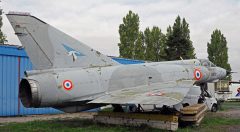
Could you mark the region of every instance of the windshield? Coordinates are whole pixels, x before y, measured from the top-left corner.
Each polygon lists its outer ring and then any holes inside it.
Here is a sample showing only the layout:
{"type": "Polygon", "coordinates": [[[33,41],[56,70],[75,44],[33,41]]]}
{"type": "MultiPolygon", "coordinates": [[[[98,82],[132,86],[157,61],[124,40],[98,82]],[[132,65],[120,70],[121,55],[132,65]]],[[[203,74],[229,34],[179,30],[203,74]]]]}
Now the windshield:
{"type": "Polygon", "coordinates": [[[214,65],[211,61],[209,61],[210,63],[211,68],[212,67],[216,67],[215,63],[214,65]]]}
{"type": "Polygon", "coordinates": [[[216,65],[215,65],[210,61],[206,59],[200,59],[200,62],[202,66],[209,67],[216,67],[216,65]]]}

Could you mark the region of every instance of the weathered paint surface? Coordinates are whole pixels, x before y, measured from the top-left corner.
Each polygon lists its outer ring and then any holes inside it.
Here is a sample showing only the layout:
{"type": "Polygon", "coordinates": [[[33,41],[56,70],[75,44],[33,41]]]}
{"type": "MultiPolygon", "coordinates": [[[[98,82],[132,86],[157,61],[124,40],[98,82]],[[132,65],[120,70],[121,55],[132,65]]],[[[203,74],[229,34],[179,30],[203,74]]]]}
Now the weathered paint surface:
{"type": "Polygon", "coordinates": [[[105,104],[133,104],[166,105],[170,106],[179,104],[187,93],[190,88],[195,84],[204,87],[205,83],[221,79],[227,75],[226,70],[212,64],[209,60],[195,59],[185,61],[183,60],[168,62],[156,62],[131,65],[122,65],[110,58],[96,51],[84,44],[37,18],[28,14],[9,13],[7,16],[16,34],[26,50],[33,63],[35,70],[28,72],[26,77],[21,80],[19,93],[21,100],[25,107],[52,107],[60,109],[64,108],[68,112],[73,112],[82,111],[98,107],[105,104]],[[176,85],[172,87],[169,85],[182,83],[186,81],[186,85],[182,86],[176,85]],[[131,92],[126,93],[126,90],[131,92]]]}
{"type": "MultiPolygon", "coordinates": [[[[33,67],[25,51],[21,47],[15,46],[4,45],[0,45],[0,116],[12,116],[21,115],[42,114],[55,114],[62,113],[61,111],[51,108],[25,108],[22,104],[18,98],[18,86],[19,82],[24,75],[24,71],[33,69],[33,67]]],[[[131,64],[144,63],[144,61],[134,60],[121,58],[113,57],[112,56],[113,60],[114,60],[122,64],[131,64]]],[[[95,111],[97,110],[92,110],[95,111]]]]}

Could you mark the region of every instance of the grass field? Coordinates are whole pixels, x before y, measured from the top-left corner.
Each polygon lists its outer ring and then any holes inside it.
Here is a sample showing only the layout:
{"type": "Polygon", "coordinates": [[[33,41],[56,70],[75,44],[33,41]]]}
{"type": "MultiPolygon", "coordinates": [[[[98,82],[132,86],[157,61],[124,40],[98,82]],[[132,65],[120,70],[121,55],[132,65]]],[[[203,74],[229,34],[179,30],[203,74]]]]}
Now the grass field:
{"type": "Polygon", "coordinates": [[[96,132],[94,131],[101,132],[123,132],[132,131],[130,132],[139,131],[147,132],[150,131],[159,131],[159,129],[155,129],[147,127],[148,126],[136,127],[127,127],[112,125],[107,125],[103,124],[95,123],[90,120],[72,119],[68,120],[61,120],[41,121],[37,121],[22,123],[11,123],[5,126],[1,126],[0,129],[1,132],[26,132],[30,132],[28,131],[35,132],[44,132],[48,131],[55,132],[77,132],[81,131],[86,132],[96,132]]]}
{"type": "Polygon", "coordinates": [[[220,111],[225,111],[231,109],[236,109],[240,110],[240,102],[227,102],[223,103],[220,107],[220,111]]]}
{"type": "MultiPolygon", "coordinates": [[[[34,132],[43,132],[47,131],[56,132],[76,132],[74,131],[93,132],[97,131],[100,132],[125,132],[129,131],[133,132],[135,131],[148,132],[152,132],[159,131],[159,129],[155,129],[147,127],[148,126],[136,127],[129,127],[114,125],[106,125],[92,122],[91,120],[84,120],[75,118],[75,119],[54,120],[44,121],[35,121],[22,123],[18,123],[0,124],[0,132],[34,132]]],[[[209,131],[209,132],[230,131],[240,131],[240,118],[223,117],[222,114],[224,111],[233,110],[231,109],[239,110],[239,114],[240,112],[240,102],[227,102],[222,105],[222,109],[221,114],[215,113],[207,113],[203,121],[199,127],[195,126],[183,128],[179,128],[178,131],[181,132],[185,132],[200,131],[204,132],[209,131]]]]}

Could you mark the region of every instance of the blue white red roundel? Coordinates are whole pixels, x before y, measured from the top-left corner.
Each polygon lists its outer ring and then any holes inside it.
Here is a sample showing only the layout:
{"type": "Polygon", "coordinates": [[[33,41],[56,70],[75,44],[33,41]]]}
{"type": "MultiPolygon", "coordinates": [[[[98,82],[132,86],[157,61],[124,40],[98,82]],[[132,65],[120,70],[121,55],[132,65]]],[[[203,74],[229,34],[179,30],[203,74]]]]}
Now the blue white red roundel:
{"type": "Polygon", "coordinates": [[[70,80],[64,80],[63,85],[64,89],[69,90],[71,90],[73,87],[72,81],[70,80]]]}
{"type": "Polygon", "coordinates": [[[194,73],[194,77],[196,80],[200,80],[202,78],[202,74],[200,70],[199,69],[195,69],[194,73]]]}

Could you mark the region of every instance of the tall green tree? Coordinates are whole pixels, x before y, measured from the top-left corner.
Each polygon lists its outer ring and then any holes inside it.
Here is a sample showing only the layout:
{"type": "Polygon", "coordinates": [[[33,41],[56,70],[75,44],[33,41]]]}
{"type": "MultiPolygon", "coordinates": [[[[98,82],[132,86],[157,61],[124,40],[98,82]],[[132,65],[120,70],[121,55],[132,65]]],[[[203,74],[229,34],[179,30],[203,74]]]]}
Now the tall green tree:
{"type": "Polygon", "coordinates": [[[191,59],[195,58],[194,48],[190,39],[190,34],[189,25],[186,21],[184,17],[182,21],[179,15],[175,20],[175,22],[173,26],[171,27],[170,25],[167,29],[167,35],[166,33],[167,38],[166,43],[166,49],[165,49],[167,57],[166,59],[169,60],[177,60],[181,58],[181,57],[184,59],[191,59]]]}
{"type": "Polygon", "coordinates": [[[133,59],[134,59],[135,53],[135,45],[137,40],[139,36],[139,18],[138,14],[134,13],[131,11],[129,11],[127,15],[123,18],[123,22],[119,27],[120,43],[118,44],[119,48],[120,57],[128,58],[133,59]]]}
{"type": "Polygon", "coordinates": [[[166,56],[165,52],[166,44],[166,36],[162,33],[160,28],[155,26],[152,29],[151,33],[153,45],[154,47],[155,61],[163,61],[165,56],[166,56]]]}
{"type": "Polygon", "coordinates": [[[2,29],[2,24],[3,26],[2,19],[2,12],[3,14],[2,9],[0,9],[0,44],[5,44],[3,43],[7,42],[6,36],[3,34],[2,29]]]}
{"type": "MultiPolygon", "coordinates": [[[[224,36],[221,32],[221,31],[217,29],[215,30],[214,30],[211,36],[211,38],[210,42],[207,43],[207,45],[208,59],[212,62],[218,66],[228,70],[231,71],[231,67],[229,63],[228,62],[228,50],[226,38],[224,36]]],[[[230,76],[225,79],[231,80],[231,76],[230,76]]]]}
{"type": "Polygon", "coordinates": [[[164,60],[164,56],[166,56],[165,53],[165,44],[166,38],[164,34],[162,33],[160,28],[155,26],[152,29],[146,28],[144,32],[145,36],[146,53],[146,58],[144,59],[154,61],[160,61],[164,60]]]}
{"type": "Polygon", "coordinates": [[[151,31],[149,27],[147,27],[144,32],[144,37],[146,48],[145,60],[149,60],[154,61],[156,60],[155,56],[154,49],[153,39],[151,31]]]}
{"type": "Polygon", "coordinates": [[[135,46],[134,59],[143,60],[145,59],[145,49],[144,40],[144,36],[143,32],[140,31],[138,35],[138,36],[135,46]]]}

